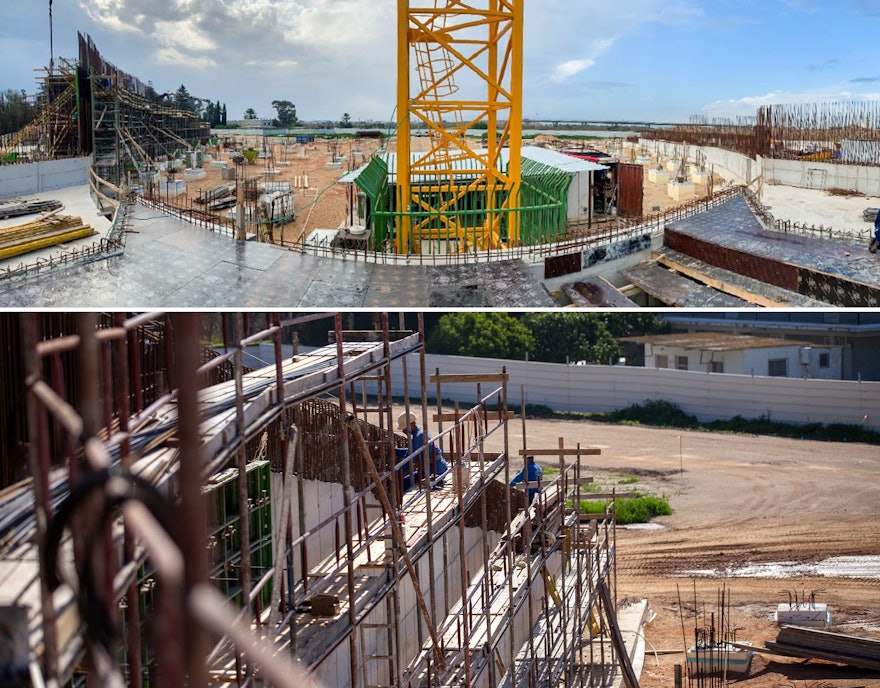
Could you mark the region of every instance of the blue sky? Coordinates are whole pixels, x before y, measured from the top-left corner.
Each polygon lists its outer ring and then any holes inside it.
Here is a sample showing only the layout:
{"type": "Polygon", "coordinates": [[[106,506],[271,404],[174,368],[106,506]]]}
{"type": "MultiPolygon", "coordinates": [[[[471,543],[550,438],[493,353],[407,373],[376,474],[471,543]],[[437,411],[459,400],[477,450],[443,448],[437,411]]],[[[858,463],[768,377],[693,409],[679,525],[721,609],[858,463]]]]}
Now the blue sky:
{"type": "MultiPolygon", "coordinates": [[[[831,100],[880,100],[880,0],[525,0],[524,116],[528,118],[551,119],[685,121],[692,115],[731,117],[754,114],[760,105],[831,100]]],[[[293,100],[302,119],[337,119],[346,111],[356,118],[390,119],[395,101],[395,1],[389,0],[53,0],[55,57],[76,57],[76,31],[90,34],[105,58],[164,92],[184,83],[195,96],[226,102],[231,120],[252,106],[261,116],[274,117],[271,100],[293,100]]],[[[5,0],[0,5],[0,87],[35,91],[35,70],[49,63],[48,2],[5,0]]]]}

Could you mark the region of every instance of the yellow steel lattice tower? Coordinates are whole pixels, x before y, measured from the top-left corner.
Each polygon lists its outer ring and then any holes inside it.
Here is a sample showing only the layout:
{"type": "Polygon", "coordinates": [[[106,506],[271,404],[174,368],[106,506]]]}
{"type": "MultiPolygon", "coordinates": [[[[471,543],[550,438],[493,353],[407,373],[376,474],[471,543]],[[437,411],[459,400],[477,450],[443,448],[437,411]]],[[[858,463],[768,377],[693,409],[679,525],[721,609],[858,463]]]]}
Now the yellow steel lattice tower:
{"type": "Polygon", "coordinates": [[[400,253],[419,252],[422,241],[437,240],[449,242],[460,251],[496,248],[520,243],[518,204],[521,173],[522,71],[523,0],[398,0],[398,114],[401,124],[398,130],[396,250],[400,253]],[[411,120],[427,127],[428,152],[411,154],[411,120]],[[467,145],[466,132],[476,127],[486,130],[485,148],[467,145]]]}

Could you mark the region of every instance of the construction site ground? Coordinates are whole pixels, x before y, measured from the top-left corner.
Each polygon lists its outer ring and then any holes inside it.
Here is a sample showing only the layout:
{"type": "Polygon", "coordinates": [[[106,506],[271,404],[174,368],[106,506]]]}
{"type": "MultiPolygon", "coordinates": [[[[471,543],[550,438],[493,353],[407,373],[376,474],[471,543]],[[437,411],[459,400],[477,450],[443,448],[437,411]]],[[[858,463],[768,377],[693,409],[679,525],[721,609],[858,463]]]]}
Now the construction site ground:
{"type": "MultiPolygon", "coordinates": [[[[708,613],[718,612],[717,599],[723,588],[729,590],[731,626],[736,627],[736,639],[758,646],[775,639],[778,630],[773,617],[778,603],[789,601],[788,592],[808,595],[817,590],[816,601],[829,604],[835,632],[880,639],[880,529],[876,528],[880,455],[876,446],[634,427],[575,421],[528,420],[529,447],[552,448],[562,436],[566,444],[601,447],[601,455],[584,457],[585,475],[592,475],[601,487],[666,497],[675,514],[658,518],[648,526],[618,528],[617,600],[647,598],[656,618],[644,631],[648,643],[640,688],[665,688],[673,685],[674,665],[684,663],[684,644],[694,644],[694,597],[702,615],[698,625],[708,624],[708,613]],[[861,566],[861,578],[844,569],[861,566]]],[[[880,688],[880,679],[871,672],[821,661],[755,654],[748,677],[735,682],[748,688],[802,687],[880,688]]],[[[515,429],[511,434],[511,453],[517,452],[521,441],[515,429]]],[[[550,469],[553,461],[541,461],[550,469]]]]}

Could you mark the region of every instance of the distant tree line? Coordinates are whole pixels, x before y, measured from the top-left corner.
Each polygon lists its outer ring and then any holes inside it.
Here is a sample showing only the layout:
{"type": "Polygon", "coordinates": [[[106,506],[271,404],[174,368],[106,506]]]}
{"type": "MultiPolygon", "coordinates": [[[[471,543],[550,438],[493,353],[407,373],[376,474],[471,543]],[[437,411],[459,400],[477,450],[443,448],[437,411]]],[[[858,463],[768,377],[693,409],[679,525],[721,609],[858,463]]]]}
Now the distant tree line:
{"type": "Polygon", "coordinates": [[[165,98],[170,97],[175,107],[198,115],[200,120],[209,124],[213,127],[224,126],[227,122],[227,111],[225,102],[222,106],[219,100],[215,102],[210,99],[199,98],[191,95],[185,85],[181,84],[173,94],[165,94],[165,98]]]}
{"type": "Polygon", "coordinates": [[[0,93],[0,135],[11,133],[20,130],[37,116],[39,110],[31,101],[24,90],[18,91],[10,89],[0,93]]]}
{"type": "MultiPolygon", "coordinates": [[[[623,337],[669,333],[669,322],[650,313],[537,312],[533,313],[479,312],[429,313],[423,314],[427,352],[439,354],[563,363],[585,362],[595,364],[606,364],[617,361],[620,350],[617,339],[623,337]]],[[[299,344],[303,346],[321,346],[329,344],[328,333],[334,327],[332,318],[303,324],[297,328],[299,344]]],[[[371,330],[381,328],[374,313],[343,313],[343,330],[371,330]]],[[[222,341],[222,319],[220,314],[206,314],[203,318],[203,338],[214,343],[222,341]]],[[[389,324],[391,330],[403,329],[415,331],[418,326],[418,314],[405,312],[402,317],[392,313],[389,324]]],[[[259,331],[266,326],[265,316],[250,313],[246,318],[246,336],[259,331]]],[[[291,333],[286,331],[284,343],[291,343],[291,333]]]]}
{"type": "Polygon", "coordinates": [[[669,332],[669,323],[652,314],[628,313],[566,313],[544,312],[513,314],[502,312],[457,312],[442,315],[433,329],[427,334],[426,350],[430,353],[467,356],[563,363],[582,362],[596,364],[607,364],[616,360],[619,354],[617,338],[669,332]]]}

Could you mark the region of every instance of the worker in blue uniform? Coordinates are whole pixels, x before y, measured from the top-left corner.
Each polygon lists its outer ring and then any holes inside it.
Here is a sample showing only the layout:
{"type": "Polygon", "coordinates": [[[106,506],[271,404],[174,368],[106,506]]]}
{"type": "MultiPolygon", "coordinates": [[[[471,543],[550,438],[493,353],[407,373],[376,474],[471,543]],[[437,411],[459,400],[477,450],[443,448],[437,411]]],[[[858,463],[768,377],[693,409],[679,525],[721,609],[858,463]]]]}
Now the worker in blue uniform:
{"type": "MultiPolygon", "coordinates": [[[[403,412],[397,419],[398,429],[405,434],[408,430],[411,438],[412,453],[416,458],[416,467],[405,465],[402,468],[405,489],[416,484],[419,473],[419,467],[423,466],[423,453],[417,453],[428,443],[428,450],[429,473],[432,478],[441,478],[433,487],[437,489],[445,485],[445,481],[442,477],[448,472],[449,467],[440,450],[432,440],[431,435],[421,427],[417,425],[415,414],[403,412]],[[408,477],[412,474],[416,477],[413,479],[408,477]]],[[[396,448],[397,458],[405,458],[410,451],[406,448],[396,448]]]]}
{"type": "Polygon", "coordinates": [[[880,247],[880,212],[879,210],[875,219],[874,224],[875,234],[873,239],[870,244],[869,249],[872,253],[876,253],[880,247]]]}
{"type": "Polygon", "coordinates": [[[526,458],[526,466],[511,480],[510,485],[513,486],[524,481],[528,482],[529,486],[527,490],[529,501],[530,505],[540,490],[539,482],[542,477],[542,470],[539,465],[535,463],[535,457],[529,454],[526,458]]]}

